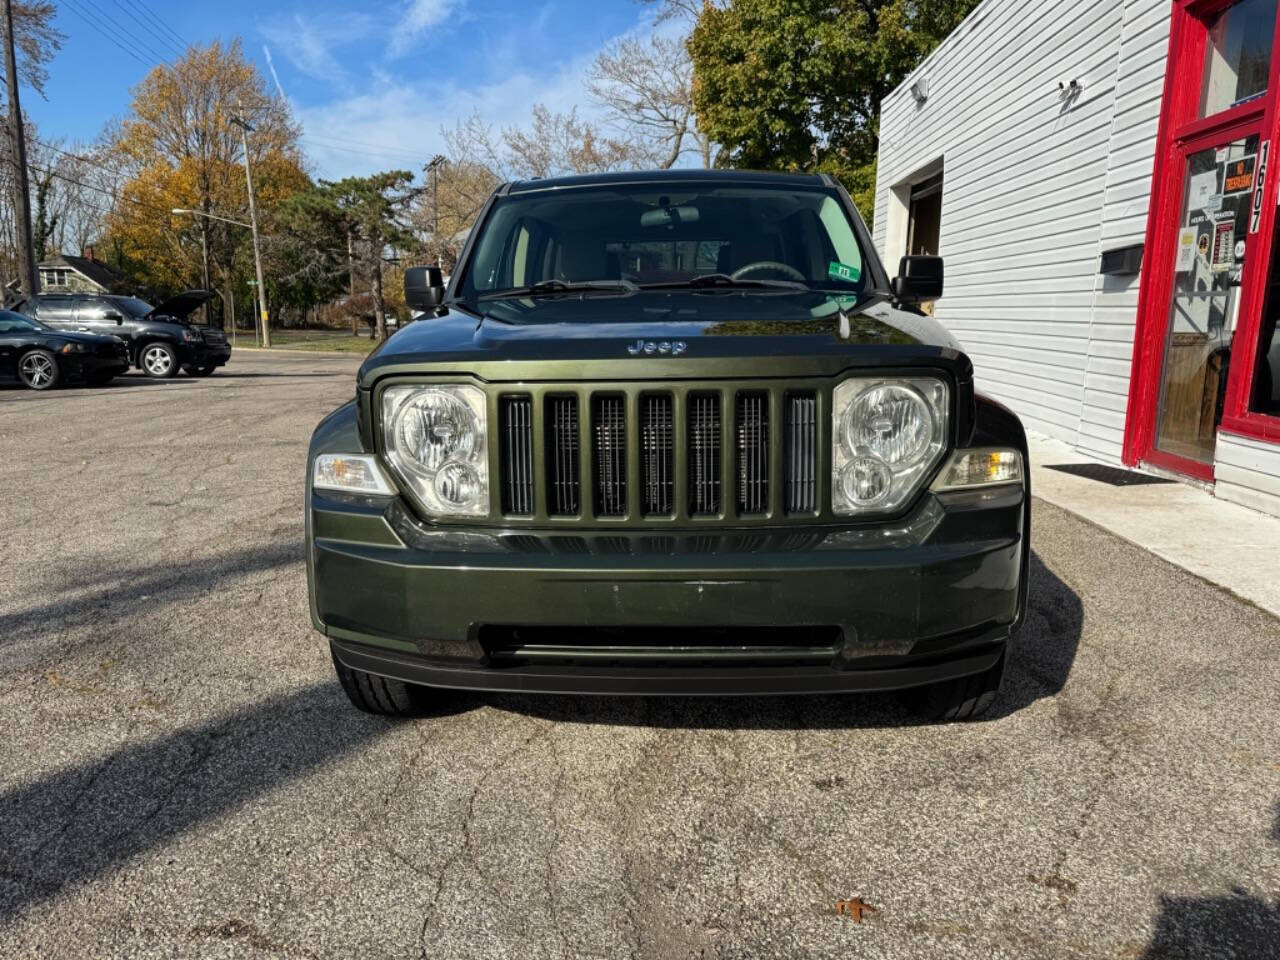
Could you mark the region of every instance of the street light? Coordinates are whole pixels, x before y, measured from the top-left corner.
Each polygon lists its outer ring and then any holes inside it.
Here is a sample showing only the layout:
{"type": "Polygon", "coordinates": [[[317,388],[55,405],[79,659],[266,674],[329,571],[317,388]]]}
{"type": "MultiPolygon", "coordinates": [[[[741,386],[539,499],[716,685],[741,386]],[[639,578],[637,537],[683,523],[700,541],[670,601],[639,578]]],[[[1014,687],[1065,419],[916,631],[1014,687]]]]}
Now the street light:
{"type": "Polygon", "coordinates": [[[187,215],[203,217],[224,222],[243,227],[247,229],[252,229],[251,224],[246,222],[194,209],[178,208],[173,208],[170,213],[177,215],[187,215]]]}
{"type": "Polygon", "coordinates": [[[239,116],[230,116],[230,122],[241,128],[242,134],[243,155],[247,184],[250,216],[258,291],[262,334],[262,344],[266,349],[271,347],[268,315],[260,249],[255,195],[250,163],[249,148],[247,134],[254,129],[246,120],[239,116]]]}

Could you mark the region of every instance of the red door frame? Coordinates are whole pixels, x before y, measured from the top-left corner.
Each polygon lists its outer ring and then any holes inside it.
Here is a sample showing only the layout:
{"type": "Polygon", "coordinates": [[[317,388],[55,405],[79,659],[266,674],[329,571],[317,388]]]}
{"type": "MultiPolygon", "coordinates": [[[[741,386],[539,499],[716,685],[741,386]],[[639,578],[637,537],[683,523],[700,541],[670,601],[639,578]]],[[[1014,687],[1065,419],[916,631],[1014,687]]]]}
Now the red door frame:
{"type": "MultiPolygon", "coordinates": [[[[1165,344],[1174,279],[1176,237],[1185,188],[1185,158],[1189,152],[1254,132],[1273,150],[1277,147],[1277,102],[1280,98],[1280,16],[1278,20],[1267,95],[1205,119],[1197,119],[1207,38],[1206,18],[1232,5],[1235,0],[1173,0],[1170,40],[1152,183],[1152,193],[1146,237],[1146,268],[1141,276],[1123,454],[1124,463],[1134,466],[1146,462],[1208,482],[1213,481],[1213,466],[1159,451],[1154,446],[1165,344]]],[[[1255,369],[1276,210],[1279,157],[1270,156],[1260,185],[1262,206],[1257,231],[1248,234],[1237,327],[1233,336],[1228,381],[1220,430],[1280,443],[1280,418],[1249,412],[1248,405],[1255,369]]]]}

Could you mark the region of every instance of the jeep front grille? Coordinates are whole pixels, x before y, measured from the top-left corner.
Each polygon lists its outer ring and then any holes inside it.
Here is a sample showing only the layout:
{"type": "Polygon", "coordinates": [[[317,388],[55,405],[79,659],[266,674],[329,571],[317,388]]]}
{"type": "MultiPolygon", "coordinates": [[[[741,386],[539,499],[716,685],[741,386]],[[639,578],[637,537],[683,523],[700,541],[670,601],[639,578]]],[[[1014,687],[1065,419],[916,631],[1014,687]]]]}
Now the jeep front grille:
{"type": "Polygon", "coordinates": [[[504,469],[501,495],[503,511],[509,515],[520,516],[531,516],[534,510],[533,489],[532,400],[527,394],[502,396],[499,411],[499,426],[503,448],[504,469]]]}
{"type": "Polygon", "coordinates": [[[721,430],[720,397],[716,394],[694,394],[689,397],[689,422],[688,445],[690,495],[690,513],[695,516],[718,516],[721,509],[721,430]]]}
{"type": "Polygon", "coordinates": [[[578,403],[576,396],[552,396],[547,398],[546,416],[547,420],[549,510],[551,516],[577,516],[579,512],[581,482],[580,473],[578,403]]]}
{"type": "Polygon", "coordinates": [[[683,521],[755,522],[791,516],[818,518],[826,485],[823,474],[829,470],[829,436],[820,411],[827,409],[820,384],[798,390],[794,381],[786,387],[763,384],[627,384],[596,389],[580,385],[533,386],[509,392],[496,388],[497,429],[494,464],[502,516],[515,520],[600,519],[652,523],[683,521]]]}
{"type": "Polygon", "coordinates": [[[740,515],[763,514],[769,506],[769,431],[768,394],[759,392],[740,392],[737,397],[737,414],[736,418],[738,511],[740,515]]]}
{"type": "Polygon", "coordinates": [[[647,394],[641,397],[641,445],[643,496],[642,509],[645,516],[670,516],[673,507],[674,491],[673,457],[674,448],[673,400],[669,394],[647,394]]]}
{"type": "Polygon", "coordinates": [[[786,500],[788,513],[807,513],[817,510],[816,486],[817,406],[815,395],[809,393],[793,393],[787,395],[787,483],[786,500]]]}
{"type": "Polygon", "coordinates": [[[627,434],[624,396],[606,395],[593,397],[592,421],[593,431],[593,458],[595,469],[595,508],[597,515],[608,517],[625,516],[627,512],[627,434]]]}

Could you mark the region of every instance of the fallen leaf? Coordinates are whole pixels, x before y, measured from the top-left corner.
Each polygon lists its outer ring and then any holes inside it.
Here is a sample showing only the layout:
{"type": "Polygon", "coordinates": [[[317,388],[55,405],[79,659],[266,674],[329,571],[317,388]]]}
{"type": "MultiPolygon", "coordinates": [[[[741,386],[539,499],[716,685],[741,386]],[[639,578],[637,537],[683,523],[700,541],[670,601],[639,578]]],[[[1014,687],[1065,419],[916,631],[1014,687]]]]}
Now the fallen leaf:
{"type": "Polygon", "coordinates": [[[864,902],[858,895],[852,899],[836,901],[835,907],[837,914],[847,912],[857,923],[861,923],[863,914],[877,912],[878,908],[864,902]]]}

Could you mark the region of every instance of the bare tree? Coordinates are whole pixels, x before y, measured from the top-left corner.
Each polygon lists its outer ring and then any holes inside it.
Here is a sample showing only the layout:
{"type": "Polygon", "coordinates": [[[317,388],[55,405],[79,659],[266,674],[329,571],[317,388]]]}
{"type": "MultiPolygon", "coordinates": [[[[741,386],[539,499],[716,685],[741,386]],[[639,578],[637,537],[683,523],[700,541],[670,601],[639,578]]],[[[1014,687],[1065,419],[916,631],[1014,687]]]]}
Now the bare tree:
{"type": "Polygon", "coordinates": [[[643,166],[646,158],[642,149],[629,142],[606,137],[592,124],[578,117],[576,107],[566,113],[554,113],[543,104],[535,104],[532,110],[531,123],[529,129],[509,128],[502,133],[506,165],[516,176],[526,178],[542,178],[564,174],[587,174],[643,166]]]}
{"type": "Polygon", "coordinates": [[[57,14],[57,5],[47,0],[14,0],[12,7],[14,39],[17,50],[18,72],[19,78],[43,97],[48,75],[45,65],[52,60],[61,48],[66,36],[53,25],[57,14]]]}
{"type": "Polygon", "coordinates": [[[539,103],[532,108],[529,126],[497,130],[476,112],[441,132],[449,162],[437,170],[438,189],[421,193],[411,217],[415,235],[423,240],[429,254],[451,261],[459,244],[493,189],[502,181],[611,171],[653,165],[649,152],[641,144],[604,135],[596,125],[579,117],[576,108],[560,114],[539,103]]]}
{"type": "Polygon", "coordinates": [[[709,3],[716,7],[722,7],[727,5],[727,0],[638,0],[643,6],[655,8],[653,23],[658,24],[671,21],[680,21],[690,25],[697,20],[705,4],[709,3]]]}
{"type": "Polygon", "coordinates": [[[592,99],[606,110],[610,123],[640,151],[652,155],[652,165],[665,169],[673,167],[690,148],[697,150],[704,167],[711,166],[711,141],[697,130],[693,105],[692,63],[685,45],[685,38],[654,34],[647,39],[629,38],[617,41],[599,54],[590,71],[587,88],[592,99]]]}

